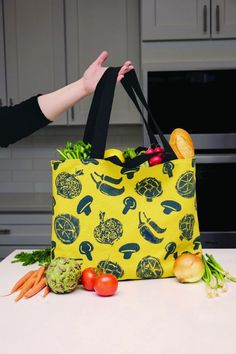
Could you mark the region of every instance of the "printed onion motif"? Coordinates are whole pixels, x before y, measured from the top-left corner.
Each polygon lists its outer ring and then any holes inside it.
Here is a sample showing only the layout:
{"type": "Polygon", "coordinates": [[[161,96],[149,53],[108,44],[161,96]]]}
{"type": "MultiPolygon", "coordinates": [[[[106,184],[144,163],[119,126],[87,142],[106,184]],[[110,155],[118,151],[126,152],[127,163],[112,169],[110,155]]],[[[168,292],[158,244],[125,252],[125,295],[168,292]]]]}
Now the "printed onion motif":
{"type": "Polygon", "coordinates": [[[75,175],[67,173],[68,172],[63,172],[59,174],[58,175],[55,182],[57,190],[57,194],[65,198],[72,199],[76,197],[80,194],[82,189],[82,185],[80,181],[76,179],[75,175]]]}
{"type": "Polygon", "coordinates": [[[112,218],[105,220],[105,212],[100,212],[100,224],[94,228],[94,236],[96,240],[100,243],[105,244],[109,244],[113,245],[114,241],[116,241],[122,236],[123,232],[123,227],[121,223],[118,219],[112,218]]]}

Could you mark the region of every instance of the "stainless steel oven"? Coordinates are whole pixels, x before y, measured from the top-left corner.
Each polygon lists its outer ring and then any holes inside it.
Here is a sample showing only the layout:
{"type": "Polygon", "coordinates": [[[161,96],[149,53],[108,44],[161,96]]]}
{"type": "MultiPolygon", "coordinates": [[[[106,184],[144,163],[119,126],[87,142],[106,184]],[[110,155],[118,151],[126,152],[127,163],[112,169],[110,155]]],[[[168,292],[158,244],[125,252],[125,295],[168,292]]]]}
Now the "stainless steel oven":
{"type": "Polygon", "coordinates": [[[195,146],[197,166],[197,198],[199,221],[203,246],[207,248],[228,247],[236,247],[236,124],[236,69],[202,69],[200,70],[147,71],[147,95],[149,105],[160,126],[167,137],[176,126],[186,129],[191,135],[195,146]]]}

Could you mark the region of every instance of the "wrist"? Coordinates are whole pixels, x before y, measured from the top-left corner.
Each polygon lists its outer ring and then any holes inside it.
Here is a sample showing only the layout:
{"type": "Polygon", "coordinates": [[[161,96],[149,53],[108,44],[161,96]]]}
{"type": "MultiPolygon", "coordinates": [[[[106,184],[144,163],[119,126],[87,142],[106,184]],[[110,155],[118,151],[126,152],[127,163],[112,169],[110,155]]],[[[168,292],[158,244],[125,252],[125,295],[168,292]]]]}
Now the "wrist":
{"type": "Polygon", "coordinates": [[[80,98],[88,96],[93,92],[90,90],[89,90],[86,84],[84,77],[83,77],[77,81],[78,85],[79,92],[80,92],[82,97],[80,98]]]}

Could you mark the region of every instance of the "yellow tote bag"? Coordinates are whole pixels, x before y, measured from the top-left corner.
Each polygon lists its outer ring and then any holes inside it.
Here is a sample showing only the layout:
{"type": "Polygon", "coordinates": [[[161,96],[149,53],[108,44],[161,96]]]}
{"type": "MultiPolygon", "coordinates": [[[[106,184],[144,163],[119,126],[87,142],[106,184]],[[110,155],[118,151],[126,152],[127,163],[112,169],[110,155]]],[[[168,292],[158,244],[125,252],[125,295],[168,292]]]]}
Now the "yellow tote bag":
{"type": "MultiPolygon", "coordinates": [[[[81,259],[82,269],[89,267],[98,267],[109,273],[113,273],[119,280],[160,278],[173,276],[173,264],[176,257],[183,252],[201,252],[201,247],[196,206],[195,169],[195,159],[176,159],[172,150],[159,128],[158,133],[165,150],[164,163],[150,167],[139,166],[151,156],[143,155],[131,160],[129,164],[122,164],[114,159],[108,160],[103,159],[107,133],[118,68],[108,68],[97,87],[91,107],[85,132],[84,140],[91,142],[92,146],[91,158],[84,161],[78,160],[52,161],[52,190],[54,204],[52,222],[52,257],[69,257],[77,259],[81,259]]],[[[133,70],[121,82],[139,110],[135,96],[136,94],[147,109],[148,108],[133,70]]],[[[145,123],[152,144],[157,143],[156,138],[147,124],[145,123]]]]}

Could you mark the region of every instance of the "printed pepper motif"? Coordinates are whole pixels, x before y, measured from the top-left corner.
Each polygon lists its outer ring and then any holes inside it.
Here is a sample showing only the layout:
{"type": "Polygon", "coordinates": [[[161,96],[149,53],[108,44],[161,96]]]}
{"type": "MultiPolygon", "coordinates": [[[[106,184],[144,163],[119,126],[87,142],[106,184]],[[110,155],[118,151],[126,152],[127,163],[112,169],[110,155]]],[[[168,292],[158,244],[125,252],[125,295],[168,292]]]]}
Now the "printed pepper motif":
{"type": "Polygon", "coordinates": [[[166,231],[166,227],[165,229],[158,226],[154,221],[149,218],[148,219],[145,213],[143,213],[143,214],[146,220],[146,222],[143,222],[141,219],[141,212],[139,212],[139,226],[138,224],[139,231],[142,237],[146,240],[152,243],[157,244],[162,242],[164,238],[159,238],[156,236],[154,234],[149,227],[149,224],[153,230],[157,233],[162,233],[166,231]]]}
{"type": "MultiPolygon", "coordinates": [[[[103,182],[103,180],[107,179],[109,177],[110,180],[111,178],[112,177],[102,175],[104,177],[102,177],[100,181],[97,181],[92,173],[90,175],[92,179],[96,185],[97,189],[102,193],[109,196],[118,196],[124,193],[125,190],[124,186],[121,188],[117,188],[109,184],[103,182]]],[[[114,181],[109,183],[113,183],[114,185],[114,181]]]]}

